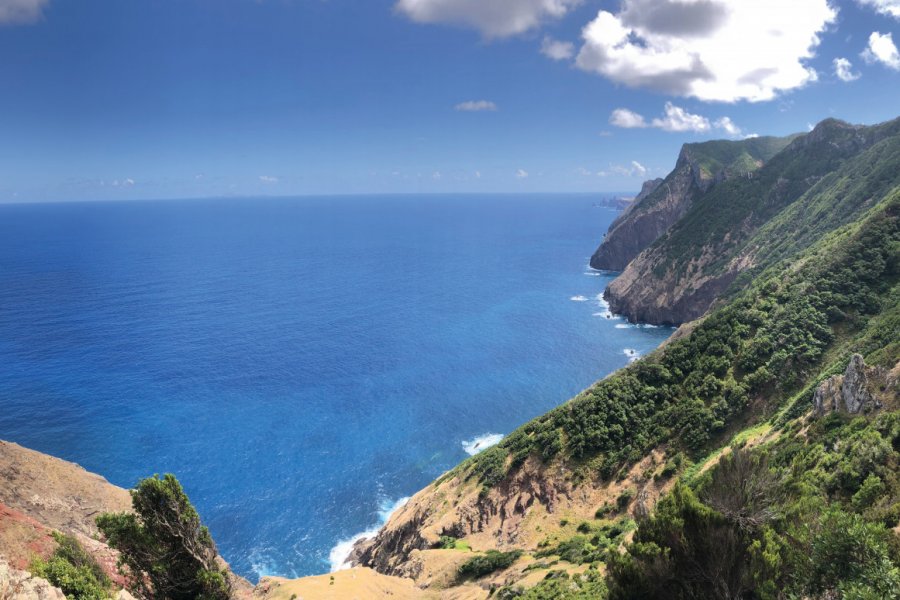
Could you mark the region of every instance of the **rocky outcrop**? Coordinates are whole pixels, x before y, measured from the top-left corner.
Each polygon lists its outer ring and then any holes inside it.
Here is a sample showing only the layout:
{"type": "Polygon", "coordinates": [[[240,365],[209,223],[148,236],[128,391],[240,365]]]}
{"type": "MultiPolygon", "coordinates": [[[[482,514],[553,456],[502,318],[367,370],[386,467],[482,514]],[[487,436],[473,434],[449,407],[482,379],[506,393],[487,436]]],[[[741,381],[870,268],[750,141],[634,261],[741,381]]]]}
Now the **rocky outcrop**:
{"type": "Polygon", "coordinates": [[[0,559],[0,600],[66,600],[64,593],[44,579],[32,576],[29,572],[15,569],[4,560],[0,559]]]}
{"type": "Polygon", "coordinates": [[[873,386],[869,379],[875,378],[886,379],[880,376],[877,369],[872,369],[866,366],[863,357],[859,354],[853,354],[844,373],[830,377],[822,382],[814,391],[813,398],[814,413],[818,416],[822,416],[832,412],[844,412],[850,414],[867,413],[882,407],[882,403],[872,391],[873,386]]]}

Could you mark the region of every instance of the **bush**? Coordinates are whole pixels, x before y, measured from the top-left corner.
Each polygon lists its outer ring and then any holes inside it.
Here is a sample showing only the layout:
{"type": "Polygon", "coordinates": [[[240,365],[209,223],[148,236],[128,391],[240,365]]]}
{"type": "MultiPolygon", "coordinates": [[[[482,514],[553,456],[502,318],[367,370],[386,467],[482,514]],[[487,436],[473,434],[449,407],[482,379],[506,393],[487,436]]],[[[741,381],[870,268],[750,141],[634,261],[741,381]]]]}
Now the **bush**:
{"type": "Polygon", "coordinates": [[[458,569],[459,576],[463,578],[479,578],[496,571],[508,568],[522,555],[522,551],[518,550],[507,552],[502,552],[495,550],[490,550],[482,555],[476,556],[463,563],[458,569]]]}
{"type": "Polygon", "coordinates": [[[617,506],[619,511],[625,510],[629,504],[635,496],[635,492],[632,488],[627,488],[621,492],[616,501],[617,506]]]}
{"type": "Polygon", "coordinates": [[[30,567],[33,574],[48,580],[52,584],[61,589],[69,600],[104,600],[110,597],[109,589],[110,581],[95,560],[84,549],[74,537],[55,532],[53,536],[58,545],[52,556],[46,560],[35,558],[30,567]]]}
{"type": "Polygon", "coordinates": [[[173,600],[227,600],[231,594],[226,572],[216,563],[217,551],[207,528],[201,524],[199,516],[174,475],[166,474],[161,478],[156,475],[141,481],[131,493],[134,513],[102,514],[97,520],[98,527],[106,537],[109,545],[120,552],[120,568],[125,567],[124,573],[130,577],[130,586],[137,596],[173,600]]]}

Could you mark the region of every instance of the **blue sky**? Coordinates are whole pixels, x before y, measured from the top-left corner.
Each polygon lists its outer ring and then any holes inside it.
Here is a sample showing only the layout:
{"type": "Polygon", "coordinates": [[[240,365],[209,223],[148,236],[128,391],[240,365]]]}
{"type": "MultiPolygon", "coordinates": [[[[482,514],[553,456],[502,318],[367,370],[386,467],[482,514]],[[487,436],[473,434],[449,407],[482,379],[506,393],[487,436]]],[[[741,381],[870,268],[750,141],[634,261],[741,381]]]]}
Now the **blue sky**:
{"type": "Polygon", "coordinates": [[[859,123],[873,123],[900,116],[900,0],[623,0],[383,0],[0,0],[0,202],[391,192],[600,192],[638,189],[642,180],[667,173],[684,141],[801,131],[829,115],[859,123]]]}

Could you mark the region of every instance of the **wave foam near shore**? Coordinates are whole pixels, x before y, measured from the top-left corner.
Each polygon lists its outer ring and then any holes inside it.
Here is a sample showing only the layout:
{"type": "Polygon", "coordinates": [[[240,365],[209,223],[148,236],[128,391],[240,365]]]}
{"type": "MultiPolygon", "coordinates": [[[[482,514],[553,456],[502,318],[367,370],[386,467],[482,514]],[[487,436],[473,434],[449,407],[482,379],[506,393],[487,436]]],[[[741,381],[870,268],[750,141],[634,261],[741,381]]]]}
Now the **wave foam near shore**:
{"type": "Polygon", "coordinates": [[[461,444],[465,452],[471,456],[499,443],[505,435],[496,433],[488,433],[476,437],[470,440],[462,441],[461,444]]]}
{"type": "Polygon", "coordinates": [[[410,497],[404,497],[394,502],[386,501],[380,502],[378,514],[379,516],[379,524],[373,527],[351,537],[340,541],[332,548],[329,554],[330,572],[348,569],[352,566],[348,560],[354,546],[358,541],[369,538],[374,537],[389,519],[392,514],[403,506],[409,501],[410,497]]]}

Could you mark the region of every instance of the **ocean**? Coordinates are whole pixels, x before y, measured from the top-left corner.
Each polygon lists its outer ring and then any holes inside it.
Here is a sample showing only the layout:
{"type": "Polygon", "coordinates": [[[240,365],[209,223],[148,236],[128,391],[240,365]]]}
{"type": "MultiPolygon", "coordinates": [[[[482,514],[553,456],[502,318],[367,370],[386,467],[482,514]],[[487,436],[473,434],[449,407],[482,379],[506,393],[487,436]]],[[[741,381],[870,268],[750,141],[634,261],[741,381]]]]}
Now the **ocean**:
{"type": "Polygon", "coordinates": [[[587,260],[616,214],[591,195],[442,195],[223,199],[143,202],[0,205],[0,438],[75,462],[125,488],[154,473],[175,472],[209,527],[221,553],[237,572],[253,580],[263,575],[300,576],[326,572],[341,565],[353,538],[378,527],[397,504],[472,453],[483,449],[526,421],[563,402],[593,382],[659,345],[672,330],[632,325],[610,315],[600,295],[613,275],[590,270],[587,260]]]}

